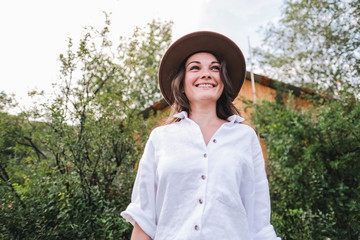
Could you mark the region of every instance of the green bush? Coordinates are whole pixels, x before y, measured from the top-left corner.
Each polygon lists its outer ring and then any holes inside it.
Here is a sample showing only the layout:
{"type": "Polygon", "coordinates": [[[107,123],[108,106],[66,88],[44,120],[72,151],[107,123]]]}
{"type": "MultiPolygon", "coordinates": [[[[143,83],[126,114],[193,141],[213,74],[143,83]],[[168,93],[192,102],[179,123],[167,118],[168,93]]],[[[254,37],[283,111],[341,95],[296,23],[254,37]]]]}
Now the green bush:
{"type": "Polygon", "coordinates": [[[129,236],[131,229],[128,223],[119,217],[119,203],[114,200],[110,200],[103,198],[106,194],[101,192],[95,186],[92,190],[91,201],[84,195],[79,186],[75,187],[75,183],[71,184],[70,190],[66,190],[65,185],[56,182],[58,180],[51,177],[34,177],[33,180],[27,180],[27,184],[17,186],[17,191],[21,192],[22,200],[27,207],[22,207],[17,201],[13,201],[7,205],[2,207],[2,214],[0,214],[0,221],[4,224],[0,230],[3,239],[117,239],[129,236]]]}
{"type": "Polygon", "coordinates": [[[272,203],[272,222],[279,235],[284,239],[324,239],[329,238],[335,240],[351,239],[356,240],[360,239],[360,116],[360,102],[351,94],[344,92],[338,100],[314,100],[312,106],[305,109],[295,105],[291,98],[286,103],[265,101],[253,106],[254,110],[251,119],[260,135],[266,141],[268,153],[268,168],[269,180],[272,203]]]}
{"type": "Polygon", "coordinates": [[[105,27],[100,31],[90,28],[86,29],[77,49],[73,47],[73,42],[70,38],[67,53],[60,55],[61,67],[61,80],[55,87],[55,93],[52,99],[46,99],[28,111],[23,111],[13,117],[6,112],[14,106],[13,100],[4,93],[0,94],[0,239],[130,239],[131,226],[119,214],[129,203],[136,170],[136,162],[140,159],[146,138],[156,119],[144,120],[141,111],[159,98],[160,92],[157,86],[157,68],[163,52],[168,46],[171,36],[171,23],[152,22],[144,28],[136,28],[133,36],[128,39],[120,38],[120,44],[116,46],[108,38],[110,23],[107,18],[105,27]]]}

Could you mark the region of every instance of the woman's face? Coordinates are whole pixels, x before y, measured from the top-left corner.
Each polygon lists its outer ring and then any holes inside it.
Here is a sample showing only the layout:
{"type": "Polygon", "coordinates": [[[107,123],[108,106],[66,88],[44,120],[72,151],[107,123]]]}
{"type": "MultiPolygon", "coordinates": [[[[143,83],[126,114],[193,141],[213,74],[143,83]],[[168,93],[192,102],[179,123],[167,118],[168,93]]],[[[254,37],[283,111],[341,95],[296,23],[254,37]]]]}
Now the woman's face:
{"type": "Polygon", "coordinates": [[[219,99],[223,91],[224,86],[220,76],[220,62],[216,59],[214,55],[205,52],[201,52],[193,55],[186,61],[185,65],[185,69],[184,90],[187,97],[191,105],[197,102],[215,102],[219,99]]]}

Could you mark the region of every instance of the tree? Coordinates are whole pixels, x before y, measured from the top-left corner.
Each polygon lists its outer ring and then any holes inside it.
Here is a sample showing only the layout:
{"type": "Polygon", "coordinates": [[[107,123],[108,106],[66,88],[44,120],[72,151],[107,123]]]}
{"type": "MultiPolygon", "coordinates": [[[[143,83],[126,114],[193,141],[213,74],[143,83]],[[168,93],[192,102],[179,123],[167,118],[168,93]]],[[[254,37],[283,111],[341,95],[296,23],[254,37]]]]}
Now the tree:
{"type": "Polygon", "coordinates": [[[12,117],[4,111],[5,109],[15,107],[16,103],[13,102],[13,98],[7,96],[4,92],[0,92],[0,176],[2,189],[7,186],[11,192],[11,197],[17,200],[23,207],[25,206],[19,195],[12,184],[7,168],[10,163],[10,159],[15,158],[16,150],[15,152],[16,143],[14,140],[13,136],[18,132],[18,128],[16,123],[18,119],[14,117],[12,117]]]}
{"type": "Polygon", "coordinates": [[[292,83],[330,93],[336,93],[345,86],[356,94],[359,94],[360,84],[360,2],[356,0],[287,0],[284,4],[282,16],[277,25],[271,24],[264,29],[264,38],[262,46],[255,49],[255,55],[257,62],[257,68],[265,71],[265,75],[287,82],[291,81],[292,83]]]}
{"type": "MultiPolygon", "coordinates": [[[[11,134],[7,145],[0,145],[1,148],[19,151],[22,143],[26,143],[26,152],[16,160],[12,152],[4,153],[8,159],[4,168],[8,172],[9,179],[1,179],[2,205],[0,213],[0,221],[5,224],[0,230],[0,236],[9,239],[114,239],[129,237],[130,225],[119,216],[120,211],[126,207],[130,200],[130,195],[136,169],[134,167],[140,158],[145,140],[155,121],[145,121],[139,112],[161,97],[157,85],[157,68],[162,54],[170,43],[171,35],[171,22],[152,21],[144,28],[136,28],[133,35],[129,38],[121,37],[117,46],[109,38],[110,21],[107,15],[105,27],[100,31],[91,27],[86,29],[78,47],[74,48],[73,40],[69,39],[67,52],[60,55],[61,67],[61,82],[54,86],[57,93],[53,98],[46,101],[37,108],[14,117],[21,119],[16,126],[16,134],[11,134]],[[12,193],[11,187],[18,196],[18,202],[12,193]]],[[[9,124],[0,125],[10,133],[9,124]]]]}
{"type": "Polygon", "coordinates": [[[342,100],[316,100],[307,110],[295,105],[291,99],[284,103],[268,102],[252,105],[255,109],[252,114],[251,119],[260,135],[265,141],[268,147],[268,168],[270,191],[272,202],[272,222],[277,232],[284,240],[291,239],[350,239],[357,240],[360,236],[360,179],[359,175],[360,167],[360,103],[350,92],[340,93],[342,100]]]}

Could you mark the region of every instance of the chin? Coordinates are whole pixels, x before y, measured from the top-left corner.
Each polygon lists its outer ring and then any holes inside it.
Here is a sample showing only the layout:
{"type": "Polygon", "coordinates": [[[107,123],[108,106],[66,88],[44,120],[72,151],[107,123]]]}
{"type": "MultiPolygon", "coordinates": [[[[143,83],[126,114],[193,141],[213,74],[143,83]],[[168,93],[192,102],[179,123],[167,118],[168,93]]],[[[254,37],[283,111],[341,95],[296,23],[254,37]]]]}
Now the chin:
{"type": "Polygon", "coordinates": [[[196,100],[201,103],[202,102],[210,103],[212,102],[216,103],[219,98],[215,97],[203,96],[205,97],[200,97],[196,100]]]}

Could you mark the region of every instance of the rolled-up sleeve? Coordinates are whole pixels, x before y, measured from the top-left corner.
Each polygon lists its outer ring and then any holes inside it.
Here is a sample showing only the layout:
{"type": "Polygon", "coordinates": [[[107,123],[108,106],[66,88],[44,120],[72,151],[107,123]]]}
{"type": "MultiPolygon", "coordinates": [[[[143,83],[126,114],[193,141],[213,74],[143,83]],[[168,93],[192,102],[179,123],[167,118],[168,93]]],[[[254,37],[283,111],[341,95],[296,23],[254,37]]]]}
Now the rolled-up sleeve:
{"type": "Polygon", "coordinates": [[[121,212],[121,216],[125,218],[129,222],[133,225],[135,225],[135,222],[140,226],[143,231],[153,239],[154,239],[156,231],[156,221],[155,206],[156,186],[155,179],[156,165],[154,148],[150,135],[149,139],[145,147],[143,155],[140,161],[138,170],[131,197],[131,202],[128,206],[125,211],[121,212]]]}
{"type": "Polygon", "coordinates": [[[277,236],[273,227],[270,222],[271,215],[270,198],[269,190],[268,181],[265,169],[265,163],[260,144],[258,139],[256,135],[253,140],[253,144],[252,148],[253,150],[254,178],[254,187],[253,212],[251,228],[253,235],[253,240],[281,240],[277,236]]]}

